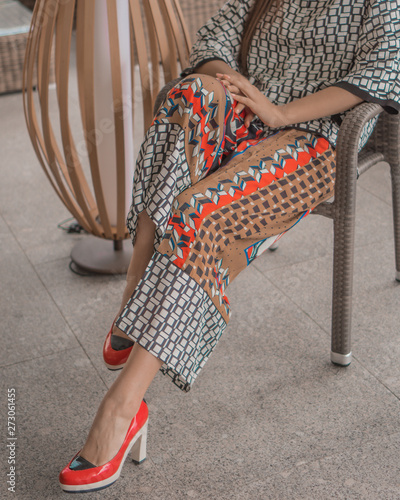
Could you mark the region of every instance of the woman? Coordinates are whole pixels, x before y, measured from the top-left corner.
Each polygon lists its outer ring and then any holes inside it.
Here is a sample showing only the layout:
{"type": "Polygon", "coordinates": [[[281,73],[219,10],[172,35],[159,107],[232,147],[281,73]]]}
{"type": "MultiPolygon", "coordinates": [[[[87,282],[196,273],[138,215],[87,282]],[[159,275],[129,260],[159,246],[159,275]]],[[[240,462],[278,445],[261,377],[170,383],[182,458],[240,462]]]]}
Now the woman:
{"type": "MultiPolygon", "coordinates": [[[[380,0],[229,0],[215,16],[200,30],[191,54],[191,67],[184,72],[185,78],[173,88],[159,110],[141,148],[135,173],[132,208],[127,219],[135,246],[120,311],[105,342],[104,357],[109,369],[123,369],[101,403],[84,447],[60,474],[61,487],[68,491],[89,491],[108,486],[118,478],[127,453],[132,448],[135,461],[144,460],[148,412],[143,396],[160,368],[184,391],[189,390],[229,320],[229,303],[225,293],[226,287],[244,267],[321,202],[332,196],[335,176],[335,145],[339,126],[345,112],[363,101],[378,102],[391,113],[400,109],[399,48],[400,20],[396,2],[380,0]]],[[[364,129],[360,144],[361,148],[374,128],[375,119],[364,129]]]]}

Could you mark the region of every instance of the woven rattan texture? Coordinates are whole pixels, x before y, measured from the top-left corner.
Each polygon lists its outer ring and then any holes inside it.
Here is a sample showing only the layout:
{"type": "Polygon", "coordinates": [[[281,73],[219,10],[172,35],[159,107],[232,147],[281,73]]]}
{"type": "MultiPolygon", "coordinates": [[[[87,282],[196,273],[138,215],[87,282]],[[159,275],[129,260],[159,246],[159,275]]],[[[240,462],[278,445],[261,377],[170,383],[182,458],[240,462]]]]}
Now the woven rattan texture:
{"type": "Polygon", "coordinates": [[[194,42],[197,30],[206,23],[207,20],[214,15],[225,2],[225,0],[205,0],[201,1],[197,0],[181,0],[180,3],[182,10],[192,41],[194,42]]]}
{"type": "Polygon", "coordinates": [[[0,72],[1,76],[0,81],[0,93],[16,91],[22,89],[22,75],[26,43],[30,24],[31,13],[18,2],[13,0],[4,0],[0,2],[0,72]]]}
{"type": "Polygon", "coordinates": [[[0,81],[0,93],[3,93],[17,91],[22,89],[22,74],[27,36],[28,36],[27,32],[22,34],[3,37],[0,37],[0,72],[1,76],[0,81]]]}

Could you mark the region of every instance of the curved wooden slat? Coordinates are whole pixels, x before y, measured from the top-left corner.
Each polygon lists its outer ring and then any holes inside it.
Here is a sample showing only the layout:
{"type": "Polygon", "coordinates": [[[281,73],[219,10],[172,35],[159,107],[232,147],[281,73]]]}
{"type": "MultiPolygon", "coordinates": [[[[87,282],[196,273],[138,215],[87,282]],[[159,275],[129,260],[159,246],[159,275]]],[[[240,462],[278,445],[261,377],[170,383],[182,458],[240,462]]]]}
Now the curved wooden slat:
{"type": "MultiPolygon", "coordinates": [[[[125,221],[126,178],[125,173],[126,156],[125,141],[134,139],[125,137],[123,91],[124,85],[121,74],[122,63],[118,32],[117,0],[107,0],[108,25],[110,46],[114,127],[116,154],[116,222],[111,225],[105,201],[99,163],[98,144],[90,140],[90,132],[96,129],[94,54],[94,12],[96,0],[37,0],[32,17],[31,29],[27,43],[23,81],[23,103],[28,132],[35,152],[45,174],[60,199],[71,213],[88,232],[109,239],[122,239],[128,237],[125,221]],[[71,127],[69,103],[69,74],[73,20],[76,11],[76,24],[78,91],[82,122],[91,174],[91,186],[86,178],[71,127]],[[49,87],[51,68],[54,60],[55,66],[56,97],[61,140],[53,127],[50,117],[54,115],[49,87]]],[[[127,0],[129,4],[130,24],[132,103],[132,117],[139,100],[134,88],[135,63],[139,67],[141,94],[144,117],[144,127],[148,128],[152,120],[153,103],[159,91],[160,85],[176,77],[180,67],[187,66],[190,47],[190,38],[177,0],[127,0]]]]}
{"type": "MultiPolygon", "coordinates": [[[[41,124],[43,141],[40,145],[46,156],[48,166],[52,173],[65,200],[70,200],[60,175],[59,165],[63,162],[50,122],[49,90],[50,72],[50,61],[59,0],[47,0],[46,7],[43,18],[43,25],[41,29],[37,51],[38,93],[41,115],[41,124]]],[[[91,217],[83,196],[79,182],[74,178],[74,171],[71,169],[70,176],[77,202],[89,223],[91,217]]],[[[95,230],[95,226],[91,229],[95,230]]]]}
{"type": "MultiPolygon", "coordinates": [[[[163,15],[168,27],[168,31],[171,44],[176,46],[181,69],[186,68],[189,64],[189,56],[191,45],[190,36],[188,31],[183,23],[183,16],[180,16],[181,13],[179,4],[170,0],[163,0],[160,2],[163,13],[163,15]]],[[[177,74],[172,78],[175,78],[179,75],[177,74]]]]}
{"type": "Polygon", "coordinates": [[[28,40],[24,74],[24,108],[29,134],[31,138],[34,149],[41,165],[45,173],[57,194],[72,214],[79,219],[81,214],[76,204],[65,197],[65,192],[58,185],[53,177],[54,172],[51,170],[39,124],[37,119],[33,96],[33,89],[34,83],[33,78],[36,65],[41,63],[37,54],[41,35],[44,27],[49,26],[49,21],[48,16],[49,12],[44,3],[38,3],[35,8],[33,15],[30,36],[28,40]]]}
{"type": "MultiPolygon", "coordinates": [[[[149,67],[149,60],[146,48],[146,39],[142,20],[138,14],[141,8],[139,0],[130,0],[130,11],[133,30],[133,36],[136,48],[142,92],[143,110],[145,129],[151,124],[151,119],[148,118],[152,116],[152,85],[149,67]]],[[[133,100],[133,105],[135,105],[135,96],[133,100]]],[[[132,64],[132,72],[134,68],[132,64]]]]}
{"type": "MultiPolygon", "coordinates": [[[[43,24],[45,28],[39,42],[37,67],[38,69],[38,93],[41,109],[41,119],[44,145],[48,159],[49,166],[57,180],[57,184],[65,196],[69,196],[65,189],[63,181],[60,175],[62,165],[65,171],[64,159],[59,148],[51,123],[50,116],[49,91],[51,53],[53,45],[54,35],[60,1],[58,0],[48,0],[46,7],[48,14],[48,22],[43,24]]],[[[83,191],[83,187],[73,163],[74,158],[72,152],[67,159],[67,169],[69,166],[69,175],[76,200],[84,215],[87,223],[91,226],[91,230],[94,234],[98,234],[98,228],[93,216],[93,207],[89,207],[85,198],[83,191]]],[[[68,74],[69,67],[59,66],[68,74]]]]}
{"type": "Polygon", "coordinates": [[[73,138],[69,120],[69,74],[71,41],[75,7],[75,0],[71,0],[67,3],[61,3],[59,7],[59,14],[57,18],[56,35],[56,83],[59,111],[60,127],[65,159],[65,164],[61,160],[59,164],[62,172],[67,183],[71,184],[72,191],[76,193],[80,200],[82,197],[77,193],[81,190],[83,199],[85,200],[84,206],[80,203],[84,213],[87,214],[88,222],[91,227],[94,234],[98,235],[102,235],[102,229],[96,220],[98,210],[82,168],[73,138]]]}
{"type": "MultiPolygon", "coordinates": [[[[144,4],[148,7],[148,11],[150,14],[149,29],[153,29],[153,40],[158,40],[157,41],[162,65],[165,79],[166,82],[172,80],[177,73],[176,66],[176,56],[175,60],[172,58],[173,46],[169,47],[169,42],[165,24],[160,8],[159,0],[147,0],[144,4]]],[[[153,42],[155,47],[154,41],[153,42]]]]}
{"type": "Polygon", "coordinates": [[[149,40],[149,44],[151,63],[151,69],[150,76],[151,74],[152,97],[152,106],[156,96],[160,90],[160,53],[159,46],[157,42],[156,28],[153,21],[151,10],[149,6],[149,0],[144,1],[144,11],[146,23],[147,33],[149,40]]]}
{"type": "MultiPolygon", "coordinates": [[[[80,1],[78,0],[76,6],[76,42],[78,46],[82,47],[82,42],[78,42],[79,40],[83,40],[84,36],[85,26],[85,2],[80,1]]],[[[81,113],[81,117],[84,130],[88,130],[87,129],[84,110],[84,88],[83,84],[82,79],[78,79],[78,93],[81,113]]],[[[76,50],[76,62],[77,68],[84,68],[84,50],[76,50]]]]}
{"type": "Polygon", "coordinates": [[[113,101],[115,143],[116,151],[117,198],[116,200],[117,208],[117,228],[116,239],[123,239],[126,233],[125,224],[125,153],[124,126],[124,107],[122,91],[121,66],[118,30],[117,6],[113,0],[107,0],[108,25],[109,31],[110,55],[112,79],[113,101]]]}
{"type": "MultiPolygon", "coordinates": [[[[187,58],[185,58],[180,55],[183,67],[189,64],[189,56],[192,46],[191,36],[190,35],[189,30],[185,22],[182,10],[180,4],[178,0],[167,0],[167,4],[171,3],[177,15],[177,22],[179,26],[175,32],[180,40],[182,39],[184,43],[183,47],[187,58]]],[[[170,20],[175,19],[175,16],[170,12],[170,20]]],[[[181,46],[179,43],[177,47],[181,46]]]]}

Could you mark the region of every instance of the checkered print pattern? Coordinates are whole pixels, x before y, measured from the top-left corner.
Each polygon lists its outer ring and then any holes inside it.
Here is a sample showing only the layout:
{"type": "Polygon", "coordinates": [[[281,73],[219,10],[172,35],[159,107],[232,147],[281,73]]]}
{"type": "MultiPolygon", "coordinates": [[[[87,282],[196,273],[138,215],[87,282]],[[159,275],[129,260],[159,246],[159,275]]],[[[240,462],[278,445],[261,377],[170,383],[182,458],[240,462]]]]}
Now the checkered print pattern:
{"type": "Polygon", "coordinates": [[[139,344],[164,362],[162,371],[171,377],[174,383],[187,392],[227,325],[205,291],[187,274],[173,264],[167,256],[156,253],[138,287],[119,318],[117,326],[139,344]]]}
{"type": "Polygon", "coordinates": [[[191,185],[189,166],[185,158],[185,134],[179,124],[167,123],[153,123],[146,135],[138,156],[133,193],[133,202],[127,218],[127,225],[131,231],[131,238],[135,240],[135,230],[137,223],[137,215],[146,209],[150,216],[156,224],[156,245],[161,240],[164,233],[170,212],[170,208],[174,199],[178,194],[191,185]]]}
{"type": "MultiPolygon", "coordinates": [[[[274,103],[283,104],[330,86],[340,86],[368,101],[377,102],[392,112],[400,110],[400,11],[398,0],[284,0],[282,9],[273,21],[274,9],[257,27],[248,55],[249,80],[261,90],[274,103]]],[[[212,59],[221,59],[238,71],[238,56],[244,21],[255,0],[229,0],[221,9],[198,33],[198,38],[191,52],[191,72],[202,62],[212,59]]],[[[335,145],[340,124],[346,114],[333,116],[294,125],[296,128],[308,130],[323,136],[335,145]]],[[[376,123],[375,118],[364,129],[360,142],[360,148],[365,144],[376,123]]]]}

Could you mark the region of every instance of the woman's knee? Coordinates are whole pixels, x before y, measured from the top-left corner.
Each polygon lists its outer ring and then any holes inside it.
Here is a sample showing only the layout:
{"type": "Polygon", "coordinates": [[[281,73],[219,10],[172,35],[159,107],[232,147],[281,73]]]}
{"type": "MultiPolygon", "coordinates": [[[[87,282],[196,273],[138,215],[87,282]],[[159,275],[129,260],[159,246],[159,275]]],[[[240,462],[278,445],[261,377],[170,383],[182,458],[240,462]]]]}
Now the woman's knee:
{"type": "Polygon", "coordinates": [[[209,75],[194,73],[196,74],[189,75],[183,78],[178,78],[170,81],[162,88],[157,97],[155,103],[154,109],[156,112],[164,101],[177,93],[188,88],[192,89],[194,92],[198,92],[201,88],[208,92],[221,92],[221,95],[225,93],[224,87],[222,85],[216,78],[209,75]]]}
{"type": "Polygon", "coordinates": [[[197,90],[202,89],[209,92],[216,92],[222,94],[220,95],[225,95],[225,89],[221,82],[218,81],[217,78],[206,74],[194,73],[184,78],[179,82],[178,86],[182,87],[188,84],[191,86],[194,82],[197,90]]]}

